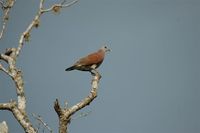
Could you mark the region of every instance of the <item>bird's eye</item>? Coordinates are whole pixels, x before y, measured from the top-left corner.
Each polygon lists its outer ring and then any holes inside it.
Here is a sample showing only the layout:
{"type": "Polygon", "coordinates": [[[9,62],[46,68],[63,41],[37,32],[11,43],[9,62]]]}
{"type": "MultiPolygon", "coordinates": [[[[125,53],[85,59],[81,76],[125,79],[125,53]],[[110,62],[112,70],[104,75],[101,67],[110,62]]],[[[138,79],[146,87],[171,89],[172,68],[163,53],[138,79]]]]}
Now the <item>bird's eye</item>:
{"type": "Polygon", "coordinates": [[[108,49],[106,48],[108,47],[104,46],[105,49],[108,49]]]}

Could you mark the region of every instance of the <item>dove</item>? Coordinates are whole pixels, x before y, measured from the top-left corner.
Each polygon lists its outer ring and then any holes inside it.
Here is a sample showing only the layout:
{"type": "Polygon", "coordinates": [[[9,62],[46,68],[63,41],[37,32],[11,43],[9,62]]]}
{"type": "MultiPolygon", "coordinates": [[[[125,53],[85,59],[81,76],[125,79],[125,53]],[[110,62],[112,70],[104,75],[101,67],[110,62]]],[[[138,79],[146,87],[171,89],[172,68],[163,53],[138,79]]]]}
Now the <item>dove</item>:
{"type": "Polygon", "coordinates": [[[90,74],[95,74],[94,71],[97,72],[96,70],[102,63],[104,59],[105,55],[106,52],[111,51],[108,47],[107,49],[107,46],[104,46],[102,47],[98,50],[97,51],[86,56],[81,58],[77,61],[70,67],[64,70],[67,71],[77,70],[82,71],[88,71],[92,73],[90,74]]]}

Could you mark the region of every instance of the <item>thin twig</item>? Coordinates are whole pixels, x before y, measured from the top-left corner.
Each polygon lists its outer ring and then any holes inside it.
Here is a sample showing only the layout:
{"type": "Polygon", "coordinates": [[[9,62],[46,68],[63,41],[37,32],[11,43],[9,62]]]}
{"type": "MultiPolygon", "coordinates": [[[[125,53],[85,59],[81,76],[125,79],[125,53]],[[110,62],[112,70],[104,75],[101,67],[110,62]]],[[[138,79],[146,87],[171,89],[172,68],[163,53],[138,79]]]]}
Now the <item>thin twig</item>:
{"type": "Polygon", "coordinates": [[[0,0],[0,2],[2,10],[6,10],[4,9],[9,8],[9,7],[8,3],[7,6],[4,1],[0,0]]]}
{"type": "Polygon", "coordinates": [[[0,0],[0,3],[2,7],[2,9],[5,7],[4,2],[0,0]]]}
{"type": "Polygon", "coordinates": [[[40,3],[39,7],[41,11],[42,7],[43,9],[44,0],[41,0],[40,3]]]}
{"type": "Polygon", "coordinates": [[[64,1],[59,4],[55,4],[49,8],[48,9],[44,9],[43,8],[42,13],[51,11],[55,9],[56,7],[59,8],[65,8],[71,6],[79,1],[80,0],[75,0],[70,2],[66,4],[65,5],[66,1],[64,1]]]}
{"type": "Polygon", "coordinates": [[[4,1],[0,1],[1,7],[2,5],[3,13],[4,11],[2,22],[3,20],[2,24],[3,22],[2,27],[0,34],[0,39],[2,39],[4,33],[6,28],[7,23],[9,19],[9,14],[10,10],[13,6],[15,2],[15,0],[10,0],[10,2],[8,2],[8,5],[6,5],[2,2],[4,1]]]}
{"type": "Polygon", "coordinates": [[[64,0],[61,2],[62,5],[66,3],[68,1],[64,0]]]}
{"type": "Polygon", "coordinates": [[[39,10],[37,14],[33,20],[29,25],[25,31],[21,34],[19,41],[19,45],[17,49],[16,54],[18,56],[23,46],[24,40],[27,41],[28,41],[30,37],[30,33],[33,28],[38,26],[35,26],[39,24],[38,23],[42,14],[46,12],[53,11],[55,11],[55,7],[63,8],[64,7],[68,7],[76,3],[77,2],[79,1],[77,0],[75,0],[69,3],[64,5],[60,4],[55,4],[49,8],[48,9],[44,9],[43,5],[44,1],[45,0],[42,0],[40,1],[39,10]]]}
{"type": "Polygon", "coordinates": [[[2,70],[2,71],[10,76],[11,76],[8,70],[4,68],[2,64],[0,62],[0,70],[2,70]]]}
{"type": "Polygon", "coordinates": [[[32,116],[42,124],[45,128],[49,130],[50,133],[53,133],[53,130],[47,125],[49,124],[47,124],[43,121],[42,117],[33,113],[32,112],[32,116]]]}
{"type": "Polygon", "coordinates": [[[68,7],[78,2],[80,0],[75,0],[70,2],[66,4],[65,5],[65,1],[64,4],[62,4],[62,7],[68,7]]]}
{"type": "Polygon", "coordinates": [[[84,117],[89,116],[87,115],[91,114],[91,111],[83,113],[81,113],[78,115],[74,117],[72,117],[72,120],[74,120],[84,117]]]}

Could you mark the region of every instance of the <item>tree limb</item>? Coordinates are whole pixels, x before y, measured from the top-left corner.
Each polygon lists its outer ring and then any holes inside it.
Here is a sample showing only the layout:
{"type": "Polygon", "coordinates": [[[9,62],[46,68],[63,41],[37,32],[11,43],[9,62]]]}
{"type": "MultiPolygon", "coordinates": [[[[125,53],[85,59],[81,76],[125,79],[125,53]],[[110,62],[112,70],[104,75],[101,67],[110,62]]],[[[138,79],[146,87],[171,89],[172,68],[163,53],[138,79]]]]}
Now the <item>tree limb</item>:
{"type": "Polygon", "coordinates": [[[59,118],[59,125],[60,125],[59,129],[59,133],[67,133],[68,131],[67,132],[68,124],[69,126],[71,120],[71,116],[78,111],[83,108],[90,104],[97,96],[98,84],[101,76],[99,75],[101,74],[96,74],[98,75],[94,75],[92,79],[91,86],[92,84],[91,90],[88,96],[86,97],[81,101],[71,107],[67,108],[64,108],[62,109],[57,98],[55,102],[54,103],[54,108],[57,113],[57,114],[59,118]]]}
{"type": "Polygon", "coordinates": [[[25,132],[30,133],[36,133],[36,132],[32,125],[28,119],[27,115],[18,108],[17,105],[16,101],[11,101],[8,103],[0,103],[0,109],[3,110],[7,110],[11,111],[22,127],[24,128],[25,132]]]}
{"type": "MultiPolygon", "coordinates": [[[[16,67],[17,58],[19,55],[22,49],[24,42],[29,40],[31,31],[35,27],[36,29],[39,25],[41,15],[49,11],[54,11],[54,8],[45,9],[43,6],[44,2],[44,0],[40,0],[39,8],[38,12],[31,23],[29,25],[26,29],[21,35],[19,40],[19,44],[17,48],[12,48],[6,49],[5,53],[0,54],[0,59],[8,64],[8,68],[6,69],[0,62],[0,70],[7,74],[7,75],[11,77],[15,84],[16,88],[17,97],[17,101],[12,101],[8,103],[0,103],[0,110],[7,110],[11,111],[16,119],[24,129],[26,133],[36,133],[36,131],[29,120],[29,119],[26,112],[26,100],[24,88],[24,83],[22,71],[16,67]]],[[[0,4],[5,12],[4,15],[4,21],[2,30],[0,34],[0,40],[2,36],[5,29],[5,26],[8,20],[8,14],[10,10],[10,9],[14,4],[15,0],[7,0],[8,4],[9,5],[5,5],[2,0],[1,2],[0,0],[0,4]]],[[[51,7],[57,7],[55,6],[59,5],[60,8],[67,7],[77,2],[77,0],[74,0],[75,2],[68,3],[68,5],[65,5],[65,2],[60,4],[56,4],[51,7]]]]}

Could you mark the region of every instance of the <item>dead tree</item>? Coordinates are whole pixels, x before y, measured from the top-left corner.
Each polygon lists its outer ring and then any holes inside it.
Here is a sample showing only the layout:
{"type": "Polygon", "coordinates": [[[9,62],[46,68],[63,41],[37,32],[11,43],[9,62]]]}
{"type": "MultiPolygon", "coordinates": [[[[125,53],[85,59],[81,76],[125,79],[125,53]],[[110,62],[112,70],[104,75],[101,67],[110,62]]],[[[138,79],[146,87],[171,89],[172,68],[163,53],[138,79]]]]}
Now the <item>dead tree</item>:
{"type": "MultiPolygon", "coordinates": [[[[25,132],[30,133],[37,133],[38,131],[33,125],[30,120],[26,110],[26,98],[24,85],[23,72],[17,67],[16,62],[17,62],[19,58],[18,58],[24,45],[27,43],[31,36],[31,32],[34,28],[38,28],[40,24],[40,20],[41,16],[48,12],[58,12],[63,8],[68,7],[78,2],[78,0],[74,0],[70,2],[68,2],[65,0],[57,4],[55,4],[48,8],[43,7],[45,0],[40,0],[39,8],[36,14],[31,23],[30,23],[26,29],[20,36],[17,47],[11,48],[7,48],[4,53],[0,53],[0,61],[5,62],[7,64],[7,68],[0,62],[0,70],[10,77],[14,81],[16,89],[17,99],[18,100],[12,100],[12,99],[6,103],[0,103],[0,110],[5,110],[10,111],[18,122],[23,128],[25,132]]],[[[97,97],[97,93],[98,85],[100,79],[100,75],[98,74],[94,74],[96,75],[92,75],[91,90],[88,96],[87,96],[82,100],[76,104],[70,107],[61,107],[57,98],[55,102],[54,103],[54,108],[58,116],[59,120],[59,132],[62,133],[67,133],[67,128],[70,122],[71,118],[71,116],[81,109],[88,105],[97,97]]],[[[3,20],[2,27],[0,33],[0,39],[2,38],[6,28],[9,16],[9,13],[12,9],[16,0],[6,0],[4,1],[0,1],[0,4],[4,14],[2,20],[3,20]]],[[[42,121],[39,117],[38,120],[42,121]]]]}

